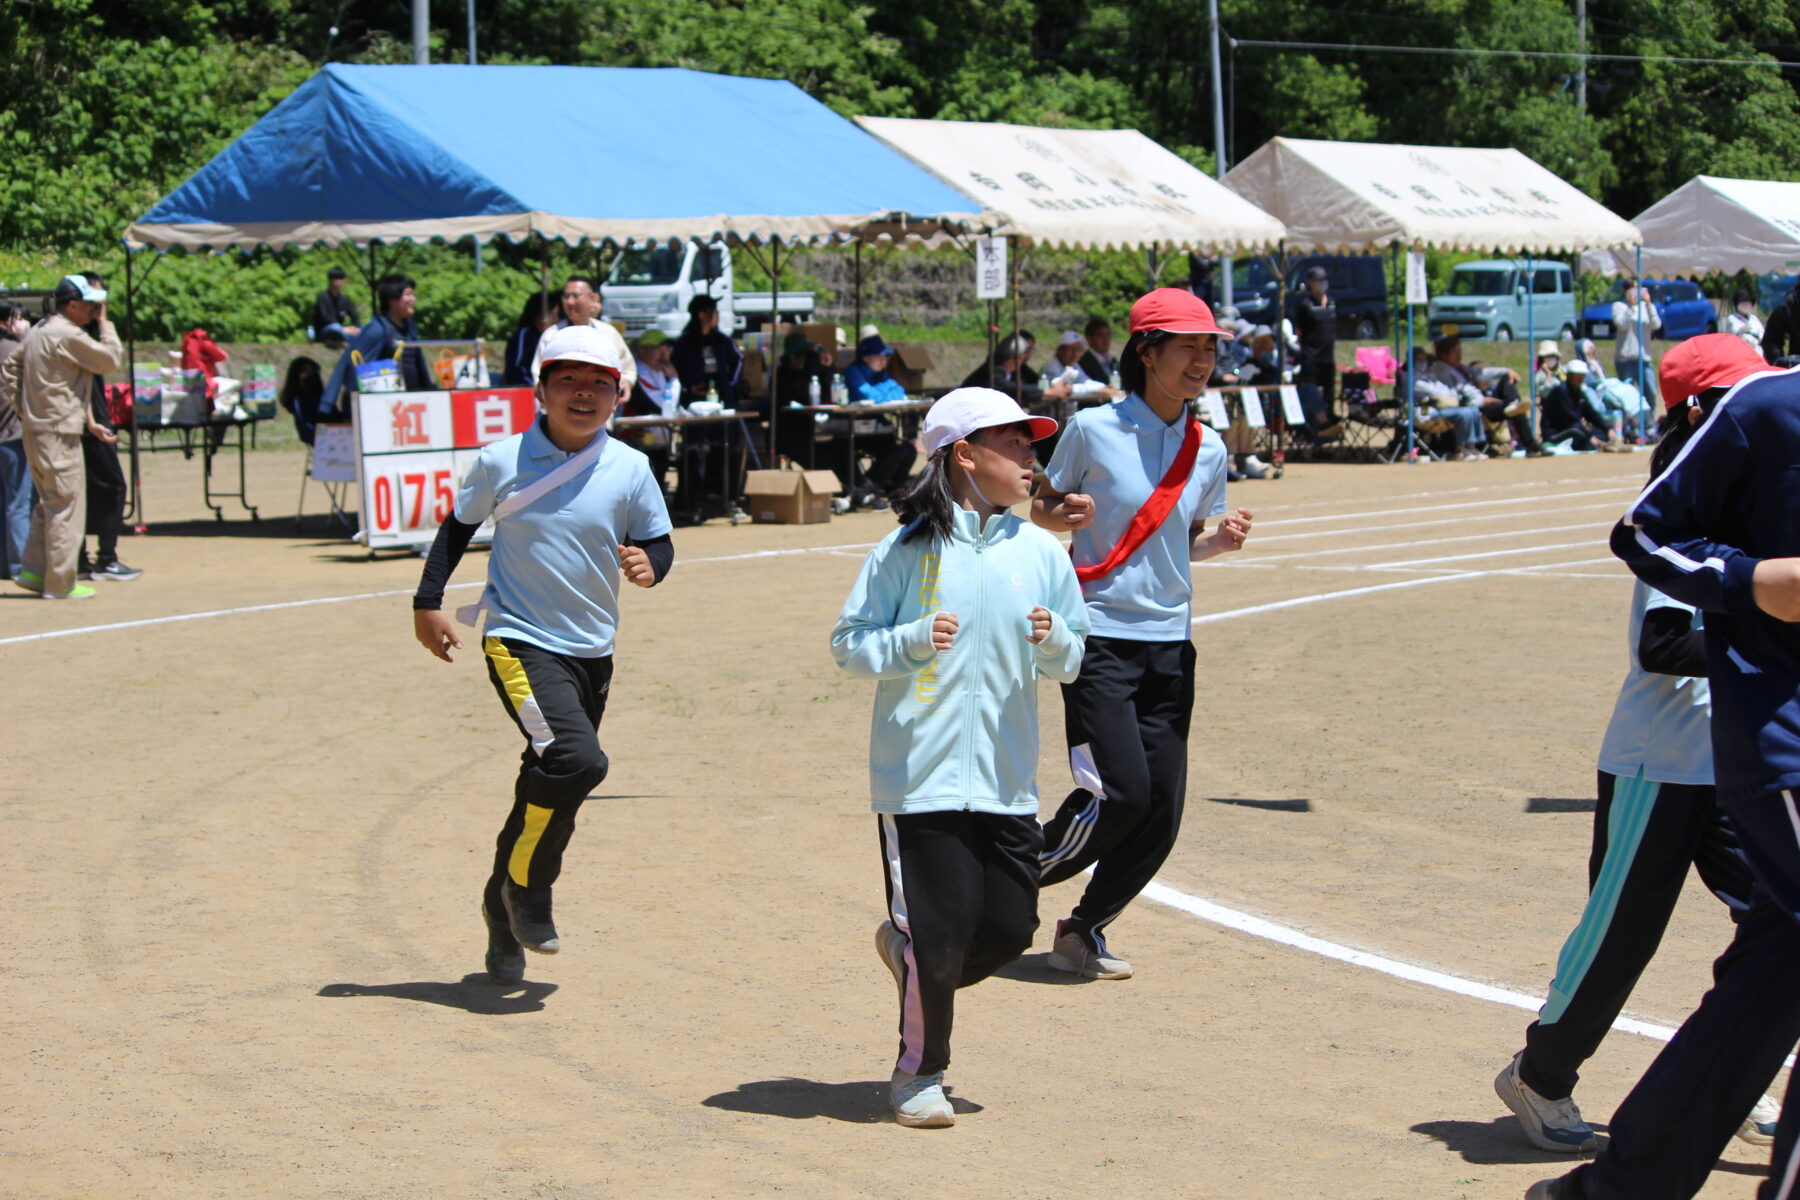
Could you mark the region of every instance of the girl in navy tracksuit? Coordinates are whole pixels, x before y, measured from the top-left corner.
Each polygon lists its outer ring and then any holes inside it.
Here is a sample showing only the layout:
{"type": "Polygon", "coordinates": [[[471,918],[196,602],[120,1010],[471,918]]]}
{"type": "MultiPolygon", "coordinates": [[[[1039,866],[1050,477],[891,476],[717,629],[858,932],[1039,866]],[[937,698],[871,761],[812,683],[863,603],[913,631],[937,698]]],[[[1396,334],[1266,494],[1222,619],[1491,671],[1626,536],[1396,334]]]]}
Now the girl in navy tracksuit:
{"type": "MultiPolygon", "coordinates": [[[[1706,657],[1713,704],[1712,738],[1717,792],[1759,885],[1730,946],[1715,964],[1715,985],[1613,1116],[1608,1143],[1593,1162],[1559,1179],[1541,1181],[1526,1194],[1534,1200],[1683,1200],[1699,1191],[1719,1154],[1800,1036],[1800,742],[1800,447],[1800,371],[1770,371],[1744,342],[1726,333],[1692,338],[1669,352],[1662,365],[1663,396],[1676,409],[1698,397],[1718,399],[1696,433],[1629,509],[1612,533],[1612,548],[1643,581],[1705,612],[1706,657]]],[[[1796,1145],[1800,1122],[1792,1077],[1776,1135],[1770,1176],[1759,1189],[1761,1200],[1792,1200],[1800,1174],[1796,1145]]]]}

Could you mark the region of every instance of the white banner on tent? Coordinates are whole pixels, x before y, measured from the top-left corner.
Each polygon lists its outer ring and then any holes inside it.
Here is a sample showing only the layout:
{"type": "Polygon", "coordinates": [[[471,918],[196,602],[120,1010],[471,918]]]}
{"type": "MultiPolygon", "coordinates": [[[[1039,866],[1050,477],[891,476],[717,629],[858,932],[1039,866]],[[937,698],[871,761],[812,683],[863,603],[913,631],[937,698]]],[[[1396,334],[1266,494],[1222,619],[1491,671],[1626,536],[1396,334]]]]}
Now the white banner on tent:
{"type": "Polygon", "coordinates": [[[1406,284],[1405,303],[1409,305],[1429,304],[1429,286],[1426,269],[1426,256],[1423,250],[1413,250],[1406,253],[1406,284]]]}
{"type": "Polygon", "coordinates": [[[1006,299],[1008,274],[1007,239],[1003,237],[981,237],[976,240],[976,299],[981,300],[1001,300],[1006,299]]]}

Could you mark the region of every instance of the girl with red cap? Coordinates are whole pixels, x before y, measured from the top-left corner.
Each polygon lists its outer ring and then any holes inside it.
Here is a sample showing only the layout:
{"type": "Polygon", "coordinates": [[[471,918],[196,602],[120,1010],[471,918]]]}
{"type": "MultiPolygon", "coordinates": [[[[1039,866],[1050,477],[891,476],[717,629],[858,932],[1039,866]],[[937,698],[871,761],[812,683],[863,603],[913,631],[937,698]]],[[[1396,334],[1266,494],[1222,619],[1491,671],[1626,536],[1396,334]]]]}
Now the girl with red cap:
{"type": "Polygon", "coordinates": [[[1218,339],[1233,336],[1217,325],[1208,306],[1187,291],[1164,287],[1139,298],[1130,311],[1130,337],[1119,362],[1124,398],[1074,415],[1064,431],[1032,508],[1033,521],[1047,529],[1072,532],[1072,553],[1092,627],[1081,675],[1063,687],[1067,738],[1076,787],[1046,827],[1041,883],[1054,885],[1092,866],[1094,874],[1069,918],[1058,922],[1050,966],[1089,978],[1126,979],[1133,967],[1108,951],[1104,931],[1153,877],[1175,844],[1183,809],[1196,653],[1190,637],[1191,564],[1240,549],[1251,528],[1251,514],[1242,508],[1226,514],[1227,454],[1219,439],[1205,435],[1190,406],[1211,377],[1218,339]],[[1207,521],[1224,517],[1209,533],[1207,521]]]}

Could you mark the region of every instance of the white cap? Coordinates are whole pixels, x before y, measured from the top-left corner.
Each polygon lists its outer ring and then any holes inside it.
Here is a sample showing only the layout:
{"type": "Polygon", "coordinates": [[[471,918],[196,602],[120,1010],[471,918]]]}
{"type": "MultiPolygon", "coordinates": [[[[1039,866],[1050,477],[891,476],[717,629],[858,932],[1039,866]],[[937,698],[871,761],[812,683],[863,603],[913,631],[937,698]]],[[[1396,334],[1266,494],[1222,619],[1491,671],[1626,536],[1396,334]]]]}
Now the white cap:
{"type": "Polygon", "coordinates": [[[1570,360],[1564,367],[1565,372],[1585,375],[1588,371],[1588,364],[1582,359],[1578,357],[1570,360]]]}
{"type": "Polygon", "coordinates": [[[947,393],[938,399],[926,413],[920,437],[927,457],[944,447],[966,438],[980,429],[1006,426],[1023,422],[1029,423],[1031,440],[1036,441],[1054,434],[1059,426],[1053,418],[1028,415],[1013,398],[993,389],[978,387],[962,387],[947,393]]]}
{"type": "Polygon", "coordinates": [[[871,337],[877,337],[881,336],[878,327],[872,323],[862,325],[858,335],[859,340],[871,337]]]}
{"type": "Polygon", "coordinates": [[[541,359],[541,368],[547,369],[551,363],[561,361],[581,362],[599,366],[610,370],[616,378],[622,377],[623,369],[616,348],[594,325],[576,325],[550,331],[543,336],[541,359]]]}
{"type": "Polygon", "coordinates": [[[1084,339],[1081,334],[1074,330],[1065,330],[1059,337],[1057,346],[1077,345],[1084,344],[1084,339]]]}

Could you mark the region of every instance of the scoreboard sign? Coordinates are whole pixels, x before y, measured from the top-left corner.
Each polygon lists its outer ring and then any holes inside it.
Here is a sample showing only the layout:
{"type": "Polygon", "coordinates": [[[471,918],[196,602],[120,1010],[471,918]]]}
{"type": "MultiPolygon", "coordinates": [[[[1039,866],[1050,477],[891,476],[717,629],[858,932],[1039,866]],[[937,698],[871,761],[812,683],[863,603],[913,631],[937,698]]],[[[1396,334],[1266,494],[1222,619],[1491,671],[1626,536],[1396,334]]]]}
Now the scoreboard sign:
{"type": "Polygon", "coordinates": [[[537,403],[530,387],[481,390],[358,394],[354,408],[358,455],[358,475],[364,542],[370,549],[419,546],[432,542],[439,525],[450,516],[461,482],[484,446],[525,430],[537,416],[537,403]]]}

